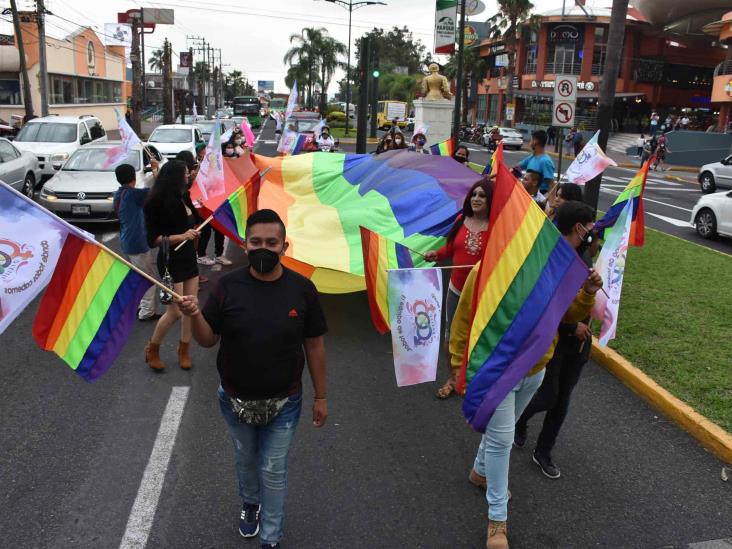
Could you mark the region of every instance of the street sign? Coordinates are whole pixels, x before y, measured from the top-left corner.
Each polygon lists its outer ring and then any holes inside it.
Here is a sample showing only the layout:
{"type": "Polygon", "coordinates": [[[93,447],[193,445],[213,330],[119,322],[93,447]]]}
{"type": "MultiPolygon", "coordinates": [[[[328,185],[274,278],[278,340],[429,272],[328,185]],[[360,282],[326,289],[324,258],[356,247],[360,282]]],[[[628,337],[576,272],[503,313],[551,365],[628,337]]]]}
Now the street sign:
{"type": "Polygon", "coordinates": [[[561,75],[556,76],[554,91],[554,103],[565,101],[572,102],[576,102],[577,92],[577,76],[561,75]]]}
{"type": "Polygon", "coordinates": [[[558,127],[570,127],[574,126],[575,112],[575,102],[563,101],[553,105],[553,120],[552,125],[558,127]]]}
{"type": "Polygon", "coordinates": [[[507,121],[513,121],[515,112],[515,105],[512,103],[508,103],[506,106],[505,116],[507,121]]]}

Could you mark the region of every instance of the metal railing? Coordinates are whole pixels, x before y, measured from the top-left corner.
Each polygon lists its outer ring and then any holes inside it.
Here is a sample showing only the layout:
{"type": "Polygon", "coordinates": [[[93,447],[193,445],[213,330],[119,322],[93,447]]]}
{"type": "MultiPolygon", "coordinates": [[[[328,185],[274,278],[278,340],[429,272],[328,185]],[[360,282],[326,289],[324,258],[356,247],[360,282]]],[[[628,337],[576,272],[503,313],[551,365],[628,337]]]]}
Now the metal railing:
{"type": "Polygon", "coordinates": [[[551,74],[570,74],[579,75],[581,72],[581,63],[546,63],[546,67],[545,72],[551,74]]]}
{"type": "Polygon", "coordinates": [[[537,64],[534,60],[534,62],[528,62],[527,60],[525,67],[525,74],[536,74],[537,68],[537,64]]]}
{"type": "Polygon", "coordinates": [[[714,71],[714,76],[728,75],[732,75],[732,60],[726,60],[717,66],[714,71]]]}

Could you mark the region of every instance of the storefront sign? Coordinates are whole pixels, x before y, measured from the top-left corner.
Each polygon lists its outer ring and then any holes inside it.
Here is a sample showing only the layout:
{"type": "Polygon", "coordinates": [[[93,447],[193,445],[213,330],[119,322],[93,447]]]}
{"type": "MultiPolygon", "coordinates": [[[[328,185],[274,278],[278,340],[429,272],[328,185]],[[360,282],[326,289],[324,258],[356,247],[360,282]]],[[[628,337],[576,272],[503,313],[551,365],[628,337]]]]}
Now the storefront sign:
{"type": "MultiPolygon", "coordinates": [[[[464,43],[466,47],[474,47],[480,45],[481,41],[487,38],[488,34],[488,26],[484,23],[470,21],[472,22],[466,22],[464,29],[464,43]]],[[[500,46],[501,50],[505,52],[505,46],[500,46]]]]}
{"type": "MultiPolygon", "coordinates": [[[[555,80],[545,80],[541,81],[531,80],[531,88],[554,89],[555,85],[555,80]]],[[[577,90],[591,91],[595,90],[597,86],[594,82],[590,81],[585,82],[580,80],[577,84],[577,90]]]]}
{"type": "Polygon", "coordinates": [[[486,5],[480,0],[466,0],[466,16],[472,16],[477,15],[481,13],[486,9],[486,5]]]}
{"type": "Polygon", "coordinates": [[[87,63],[89,75],[95,75],[96,61],[95,49],[93,42],[89,41],[87,47],[87,63]]]}
{"type": "Polygon", "coordinates": [[[548,34],[548,43],[582,43],[584,40],[584,26],[563,23],[549,25],[548,34]]]}
{"type": "Polygon", "coordinates": [[[453,54],[455,51],[455,44],[457,8],[457,0],[436,0],[435,33],[435,46],[434,53],[445,54],[453,54]]]}
{"type": "Polygon", "coordinates": [[[0,45],[15,45],[14,35],[12,35],[0,34],[0,45]]]}
{"type": "Polygon", "coordinates": [[[131,27],[129,24],[113,23],[105,23],[106,46],[121,46],[130,47],[132,42],[131,27]]]}
{"type": "Polygon", "coordinates": [[[179,63],[181,67],[190,68],[192,67],[192,56],[191,52],[187,51],[183,51],[185,52],[180,52],[179,56],[180,60],[180,63],[179,63]]]}
{"type": "Polygon", "coordinates": [[[506,120],[511,122],[514,118],[515,110],[515,104],[513,103],[508,103],[506,106],[506,112],[505,110],[506,120]]]}
{"type": "Polygon", "coordinates": [[[728,96],[732,97],[732,78],[725,86],[725,91],[728,95],[728,96]]]}

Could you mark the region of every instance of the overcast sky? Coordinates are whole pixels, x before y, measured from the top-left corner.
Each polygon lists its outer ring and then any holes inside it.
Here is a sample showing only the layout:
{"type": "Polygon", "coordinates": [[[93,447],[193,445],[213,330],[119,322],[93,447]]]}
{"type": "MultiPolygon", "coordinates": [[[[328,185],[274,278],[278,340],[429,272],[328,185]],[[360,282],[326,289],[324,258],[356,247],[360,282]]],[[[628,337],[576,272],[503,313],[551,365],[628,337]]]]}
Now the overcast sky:
{"type": "MultiPolygon", "coordinates": [[[[281,60],[289,47],[289,36],[307,26],[325,27],[331,35],[345,43],[348,38],[348,13],[345,9],[321,0],[174,0],[165,1],[80,0],[46,0],[47,9],[56,15],[48,17],[47,34],[60,39],[80,25],[92,26],[104,43],[104,23],[116,22],[116,14],[137,7],[171,8],[175,10],[175,26],[158,26],[153,34],[146,36],[146,55],[161,45],[165,37],[172,41],[174,53],[185,50],[192,43],[186,41],[186,35],[204,37],[214,48],[221,48],[225,72],[236,69],[243,71],[250,81],[274,80],[276,92],[287,92],[283,78],[287,69],[281,60]]],[[[435,0],[384,0],[389,6],[369,6],[353,12],[352,40],[376,26],[384,28],[406,25],[430,50],[433,45],[435,0]]],[[[535,0],[541,11],[562,6],[562,0],[535,0]]],[[[473,19],[483,21],[495,12],[495,0],[483,0],[488,9],[473,19]]],[[[0,32],[12,35],[12,24],[2,20],[0,32]]],[[[29,8],[33,3],[28,0],[18,0],[20,9],[29,8]]],[[[609,5],[611,0],[597,0],[597,6],[609,5]]],[[[9,0],[0,0],[0,6],[9,7],[9,0]]],[[[333,84],[329,91],[333,94],[337,85],[333,84]]]]}

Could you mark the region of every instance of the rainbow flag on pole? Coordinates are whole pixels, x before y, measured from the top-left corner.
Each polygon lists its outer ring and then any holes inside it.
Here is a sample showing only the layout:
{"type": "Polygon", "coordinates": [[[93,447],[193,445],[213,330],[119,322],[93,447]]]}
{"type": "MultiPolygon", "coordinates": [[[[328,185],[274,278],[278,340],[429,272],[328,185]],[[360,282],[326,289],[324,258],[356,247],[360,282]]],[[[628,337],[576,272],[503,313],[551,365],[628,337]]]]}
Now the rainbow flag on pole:
{"type": "Polygon", "coordinates": [[[388,270],[393,269],[419,267],[426,264],[424,258],[398,243],[382,236],[364,227],[360,227],[366,285],[370,310],[373,323],[377,331],[382,335],[390,330],[388,299],[388,270]]]}
{"type": "Polygon", "coordinates": [[[473,296],[471,324],[457,388],[461,393],[467,385],[463,407],[464,416],[473,429],[483,432],[497,406],[540,359],[550,346],[560,322],[587,276],[589,270],[557,229],[503,164],[499,162],[491,210],[486,248],[478,269],[473,296]]]}
{"type": "Polygon", "coordinates": [[[40,348],[55,353],[85,380],[92,381],[107,371],[122,350],[137,317],[137,307],[150,282],[96,244],[73,234],[68,234],[53,276],[43,297],[34,321],[32,330],[34,338],[40,348]]]}
{"type": "Polygon", "coordinates": [[[649,168],[656,159],[651,156],[628,184],[605,214],[595,225],[595,229],[602,230],[615,225],[621,213],[629,201],[632,202],[632,220],[630,228],[630,233],[628,241],[628,245],[633,246],[643,246],[645,231],[643,200],[642,200],[649,168]]]}
{"type": "Polygon", "coordinates": [[[238,240],[242,244],[245,238],[247,217],[257,210],[257,200],[259,191],[260,178],[258,174],[243,185],[237,188],[212,214],[214,218],[213,225],[219,230],[234,240],[238,240]]]}
{"type": "Polygon", "coordinates": [[[430,146],[430,151],[432,155],[448,156],[451,157],[454,152],[456,147],[455,140],[452,136],[446,140],[436,144],[430,146]]]}
{"type": "Polygon", "coordinates": [[[481,175],[488,175],[492,177],[495,177],[497,173],[499,163],[503,162],[504,145],[501,141],[496,148],[490,160],[486,165],[481,175]]]}

